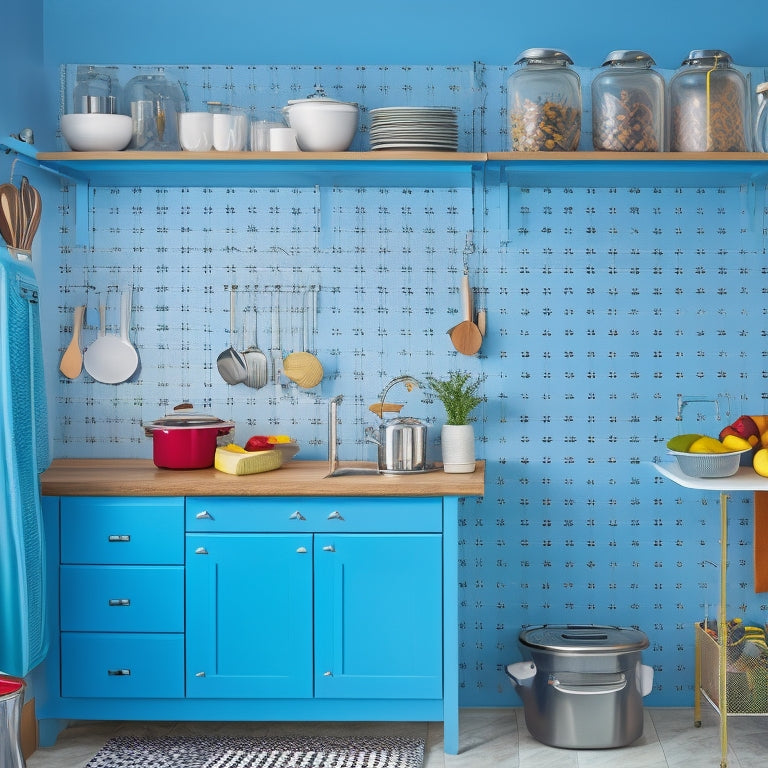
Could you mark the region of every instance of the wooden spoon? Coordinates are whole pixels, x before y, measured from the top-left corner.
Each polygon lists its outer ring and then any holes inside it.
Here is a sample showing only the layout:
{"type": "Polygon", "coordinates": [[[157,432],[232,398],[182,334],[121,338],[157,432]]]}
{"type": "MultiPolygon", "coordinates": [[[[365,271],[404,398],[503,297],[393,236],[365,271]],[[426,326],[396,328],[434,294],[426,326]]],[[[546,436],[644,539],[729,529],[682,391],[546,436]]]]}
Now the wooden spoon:
{"type": "Polygon", "coordinates": [[[78,377],[82,371],[83,357],[80,347],[80,335],[85,309],[85,305],[75,306],[74,311],[72,337],[70,342],[61,359],[59,368],[62,374],[70,379],[74,379],[78,377]]]}
{"type": "Polygon", "coordinates": [[[462,277],[461,288],[461,294],[464,320],[449,330],[451,340],[456,350],[465,355],[473,355],[478,352],[482,344],[482,335],[478,327],[472,320],[472,303],[468,274],[466,271],[462,277]]]}
{"type": "Polygon", "coordinates": [[[19,234],[18,229],[20,200],[19,202],[19,189],[10,183],[5,183],[0,186],[0,231],[7,244],[12,247],[18,247],[18,240],[19,234]]]}
{"type": "Polygon", "coordinates": [[[35,187],[29,186],[29,200],[27,204],[28,209],[26,226],[23,234],[23,238],[21,247],[25,250],[31,250],[34,238],[40,223],[42,207],[41,195],[35,187]]]}

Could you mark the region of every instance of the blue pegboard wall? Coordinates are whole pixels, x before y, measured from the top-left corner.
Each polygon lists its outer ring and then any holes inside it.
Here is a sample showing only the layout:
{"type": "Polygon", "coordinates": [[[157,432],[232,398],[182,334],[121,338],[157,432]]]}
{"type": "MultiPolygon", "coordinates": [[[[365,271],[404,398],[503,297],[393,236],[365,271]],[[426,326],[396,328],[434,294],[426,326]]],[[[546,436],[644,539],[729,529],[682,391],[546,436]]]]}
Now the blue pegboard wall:
{"type": "MultiPolygon", "coordinates": [[[[693,701],[693,623],[718,607],[719,513],[717,495],[683,490],[657,477],[647,463],[663,456],[666,439],[679,431],[677,394],[701,399],[684,409],[684,421],[718,431],[733,415],[765,411],[765,273],[761,190],[730,188],[522,188],[509,191],[508,229],[498,230],[496,211],[488,211],[483,230],[474,232],[482,199],[471,189],[371,188],[116,188],[91,190],[93,232],[88,247],[75,246],[70,188],[62,192],[58,326],[61,351],[69,341],[73,306],[88,302],[85,345],[95,336],[97,294],[109,297],[109,330],[116,331],[119,290],[134,287],[132,339],[140,351],[141,371],[132,381],[112,388],[84,376],[59,380],[54,449],[57,456],[151,456],[151,445],[140,426],[185,399],[237,423],[236,440],[261,432],[290,432],[301,444],[303,458],[324,459],[327,451],[326,400],[341,392],[341,458],[374,459],[374,447],[364,441],[364,426],[376,423],[368,409],[388,379],[406,372],[418,377],[459,368],[485,375],[485,402],[477,411],[478,456],[487,461],[486,496],[463,501],[460,510],[461,706],[493,706],[519,703],[502,670],[521,656],[516,641],[521,626],[542,622],[605,623],[640,626],[652,640],[644,659],[657,671],[651,705],[690,706],[693,701]],[[302,309],[309,294],[317,301],[317,329],[309,338],[328,375],[315,391],[271,383],[262,390],[226,386],[216,370],[216,355],[229,345],[228,286],[238,285],[240,346],[253,330],[244,319],[257,309],[259,346],[269,354],[278,306],[283,353],[304,346],[302,309]],[[489,333],[477,358],[457,356],[446,333],[459,316],[458,281],[466,260],[478,305],[487,308],[489,333]]],[[[321,84],[329,95],[365,105],[357,149],[364,149],[367,109],[388,104],[449,105],[460,111],[461,150],[505,149],[504,88],[509,71],[473,65],[457,67],[171,67],[166,74],[183,79],[193,105],[216,99],[246,107],[257,117],[271,117],[288,98],[302,97],[321,84]]],[[[751,499],[737,494],[731,501],[730,614],[764,622],[768,604],[751,590],[751,499]]],[[[390,397],[431,425],[430,458],[439,458],[440,408],[417,390],[390,397]]],[[[123,84],[136,72],[125,67],[123,84]]],[[[74,67],[64,79],[71,90],[74,67]]]]}

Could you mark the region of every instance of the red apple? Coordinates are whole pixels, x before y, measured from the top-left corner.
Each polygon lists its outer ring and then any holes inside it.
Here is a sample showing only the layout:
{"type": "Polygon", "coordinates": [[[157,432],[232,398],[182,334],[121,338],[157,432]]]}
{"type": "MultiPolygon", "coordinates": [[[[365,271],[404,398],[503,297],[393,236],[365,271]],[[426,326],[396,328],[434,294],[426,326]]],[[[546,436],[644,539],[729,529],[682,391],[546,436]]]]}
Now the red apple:
{"type": "Polygon", "coordinates": [[[719,439],[722,441],[726,436],[730,435],[741,438],[742,436],[732,425],[728,425],[721,430],[719,434],[719,439]]]}
{"type": "Polygon", "coordinates": [[[754,435],[760,436],[760,431],[754,420],[749,415],[742,415],[731,424],[731,425],[738,435],[746,439],[754,435]]]}

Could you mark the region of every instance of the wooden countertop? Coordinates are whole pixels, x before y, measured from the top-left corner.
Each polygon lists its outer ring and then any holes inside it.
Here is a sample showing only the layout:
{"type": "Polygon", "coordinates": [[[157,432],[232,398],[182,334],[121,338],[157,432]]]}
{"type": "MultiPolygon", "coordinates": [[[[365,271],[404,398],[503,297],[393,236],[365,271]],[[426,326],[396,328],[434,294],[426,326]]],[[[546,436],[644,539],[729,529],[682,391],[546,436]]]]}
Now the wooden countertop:
{"type": "MultiPolygon", "coordinates": [[[[56,459],[41,476],[41,491],[44,496],[381,496],[483,496],[485,461],[478,461],[474,473],[453,474],[437,471],[408,475],[358,475],[327,477],[328,465],[326,461],[295,460],[274,471],[242,476],[229,475],[212,468],[197,470],[158,469],[150,459],[56,459]]],[[[354,463],[349,466],[368,466],[375,469],[375,464],[354,463]]]]}

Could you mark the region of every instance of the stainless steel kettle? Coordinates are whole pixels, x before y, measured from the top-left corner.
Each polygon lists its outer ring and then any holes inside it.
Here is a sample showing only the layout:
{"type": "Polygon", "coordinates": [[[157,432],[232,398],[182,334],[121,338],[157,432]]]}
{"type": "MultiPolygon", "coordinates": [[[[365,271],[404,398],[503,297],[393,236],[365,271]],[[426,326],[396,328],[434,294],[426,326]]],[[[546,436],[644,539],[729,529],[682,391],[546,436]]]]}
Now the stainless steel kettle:
{"type": "Polygon", "coordinates": [[[418,419],[411,417],[398,417],[382,422],[378,428],[378,436],[376,428],[369,426],[365,432],[368,441],[374,443],[378,446],[378,468],[380,472],[423,472],[428,468],[426,463],[427,427],[418,419]]]}

